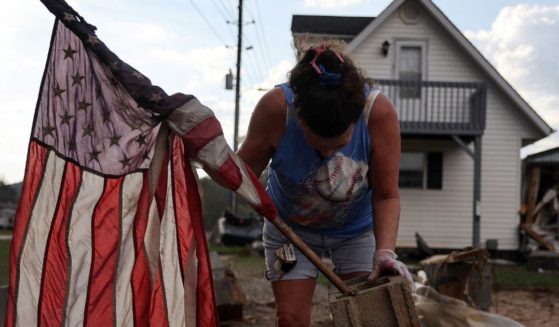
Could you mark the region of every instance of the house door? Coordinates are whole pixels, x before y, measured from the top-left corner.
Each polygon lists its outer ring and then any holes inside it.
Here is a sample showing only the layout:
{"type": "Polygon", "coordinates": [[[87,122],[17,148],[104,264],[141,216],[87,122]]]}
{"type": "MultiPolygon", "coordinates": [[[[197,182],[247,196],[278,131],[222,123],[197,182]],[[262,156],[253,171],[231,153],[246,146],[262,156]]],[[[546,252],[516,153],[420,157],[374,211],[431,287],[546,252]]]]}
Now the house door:
{"type": "Polygon", "coordinates": [[[396,77],[400,82],[395,103],[399,113],[400,120],[417,122],[425,120],[425,108],[424,104],[425,96],[425,91],[421,86],[421,81],[425,79],[426,71],[425,52],[426,46],[425,42],[409,41],[397,41],[396,44],[397,49],[396,54],[396,77]]]}

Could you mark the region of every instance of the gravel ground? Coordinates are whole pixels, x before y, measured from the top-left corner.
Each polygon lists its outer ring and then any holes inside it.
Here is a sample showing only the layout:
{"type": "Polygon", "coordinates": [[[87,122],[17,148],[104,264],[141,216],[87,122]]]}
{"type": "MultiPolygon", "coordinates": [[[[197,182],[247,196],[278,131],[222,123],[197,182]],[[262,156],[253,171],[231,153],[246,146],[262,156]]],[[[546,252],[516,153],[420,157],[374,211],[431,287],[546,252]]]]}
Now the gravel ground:
{"type": "MultiPolygon", "coordinates": [[[[539,290],[500,290],[493,293],[494,304],[491,308],[491,312],[509,317],[529,327],[559,326],[559,291],[539,290]]],[[[264,268],[233,266],[234,271],[245,293],[247,301],[244,307],[244,321],[226,324],[233,327],[262,326],[274,326],[275,308],[272,291],[268,281],[264,277],[264,268]]],[[[327,287],[318,284],[313,300],[312,327],[324,326],[333,326],[332,320],[328,306],[328,292],[327,287]]]]}

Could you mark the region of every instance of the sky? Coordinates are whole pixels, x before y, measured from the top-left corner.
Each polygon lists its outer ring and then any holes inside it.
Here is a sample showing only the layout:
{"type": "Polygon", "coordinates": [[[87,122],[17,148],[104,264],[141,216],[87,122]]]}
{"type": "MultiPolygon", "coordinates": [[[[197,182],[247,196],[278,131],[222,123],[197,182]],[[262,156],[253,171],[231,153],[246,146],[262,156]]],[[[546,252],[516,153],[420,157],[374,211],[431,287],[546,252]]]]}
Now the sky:
{"type": "MultiPolygon", "coordinates": [[[[229,70],[235,71],[238,0],[73,0],[67,2],[90,23],[97,26],[97,34],[113,52],[171,94],[177,92],[195,95],[215,112],[222,125],[228,142],[232,145],[234,113],[234,90],[225,90],[224,77],[229,70]]],[[[559,0],[432,0],[554,130],[559,128],[559,0]]],[[[0,54],[0,180],[9,183],[22,181],[33,116],[50,40],[54,18],[38,0],[20,0],[3,2],[0,14],[0,43],[2,47],[0,54]]],[[[253,107],[265,91],[284,81],[287,73],[295,62],[290,25],[293,14],[359,16],[376,16],[392,1],[388,0],[244,0],[241,97],[239,134],[245,134],[253,107]]],[[[522,150],[523,155],[559,146],[558,132],[522,150]]]]}

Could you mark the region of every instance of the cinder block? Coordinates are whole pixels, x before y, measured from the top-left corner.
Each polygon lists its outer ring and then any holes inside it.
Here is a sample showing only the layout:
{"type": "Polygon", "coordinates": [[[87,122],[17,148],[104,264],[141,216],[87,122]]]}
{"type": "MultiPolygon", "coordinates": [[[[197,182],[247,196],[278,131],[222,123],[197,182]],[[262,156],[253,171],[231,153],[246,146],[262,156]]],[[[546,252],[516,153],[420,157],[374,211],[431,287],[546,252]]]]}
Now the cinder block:
{"type": "Polygon", "coordinates": [[[420,326],[419,320],[416,312],[410,288],[408,284],[404,278],[400,276],[384,277],[372,283],[367,282],[365,275],[364,277],[353,279],[347,282],[349,286],[357,291],[357,296],[343,296],[337,289],[331,288],[329,296],[330,307],[334,320],[334,326],[339,327],[390,327],[394,326],[403,327],[420,326]]]}

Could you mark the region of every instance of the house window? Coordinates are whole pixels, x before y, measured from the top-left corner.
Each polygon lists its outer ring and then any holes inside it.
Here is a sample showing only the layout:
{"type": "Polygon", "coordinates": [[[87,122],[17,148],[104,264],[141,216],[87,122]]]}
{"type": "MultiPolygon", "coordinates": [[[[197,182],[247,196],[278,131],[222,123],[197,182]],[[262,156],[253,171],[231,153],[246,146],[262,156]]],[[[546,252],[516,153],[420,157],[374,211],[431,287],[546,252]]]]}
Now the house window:
{"type": "Polygon", "coordinates": [[[400,162],[399,186],[402,188],[437,189],[442,189],[443,165],[443,157],[442,153],[436,152],[431,152],[427,153],[423,152],[402,152],[400,162]]]}
{"type": "Polygon", "coordinates": [[[404,85],[401,86],[399,97],[402,99],[417,99],[421,97],[421,93],[420,82],[423,78],[422,74],[423,68],[422,47],[417,45],[401,45],[399,49],[398,68],[398,76],[399,80],[404,81],[404,85]]]}

